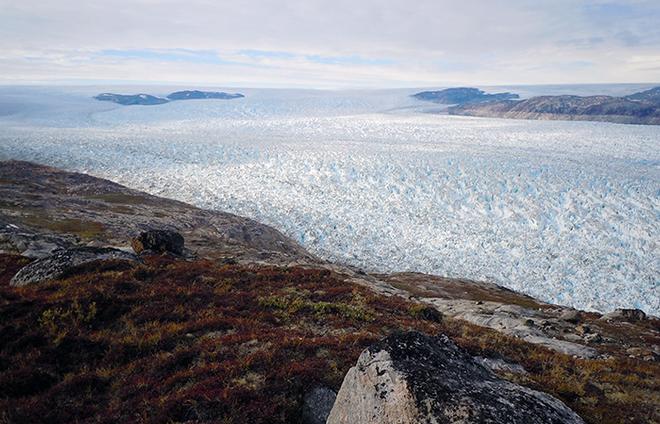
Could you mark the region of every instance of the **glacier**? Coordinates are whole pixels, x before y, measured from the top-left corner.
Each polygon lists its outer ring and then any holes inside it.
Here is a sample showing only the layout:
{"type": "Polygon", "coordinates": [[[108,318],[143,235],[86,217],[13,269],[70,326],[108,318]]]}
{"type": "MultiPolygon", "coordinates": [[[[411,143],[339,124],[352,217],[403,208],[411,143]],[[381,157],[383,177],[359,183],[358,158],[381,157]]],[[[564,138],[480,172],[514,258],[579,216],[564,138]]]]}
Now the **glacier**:
{"type": "MultiPolygon", "coordinates": [[[[587,122],[527,121],[449,116],[435,113],[438,107],[408,97],[416,90],[342,91],[239,89],[247,97],[230,101],[198,100],[143,107],[108,105],[89,98],[103,89],[92,87],[4,87],[0,89],[0,158],[30,160],[103,177],[150,193],[247,216],[276,227],[322,258],[352,265],[373,272],[414,271],[493,282],[549,302],[603,312],[619,307],[639,308],[657,316],[660,312],[660,127],[587,122]]],[[[139,91],[159,95],[173,88],[143,87],[139,91]]]]}

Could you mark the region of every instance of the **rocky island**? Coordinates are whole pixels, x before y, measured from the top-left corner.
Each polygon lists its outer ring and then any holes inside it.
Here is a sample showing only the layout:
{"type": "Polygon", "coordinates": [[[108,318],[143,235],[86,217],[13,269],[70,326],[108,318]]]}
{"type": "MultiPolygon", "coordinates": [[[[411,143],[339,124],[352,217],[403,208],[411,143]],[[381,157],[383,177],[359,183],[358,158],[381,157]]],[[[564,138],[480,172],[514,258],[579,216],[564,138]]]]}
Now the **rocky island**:
{"type": "Polygon", "coordinates": [[[499,93],[489,94],[476,88],[459,87],[461,88],[452,88],[436,91],[426,91],[417,93],[413,95],[416,99],[442,104],[452,105],[461,104],[477,103],[493,101],[517,99],[520,97],[516,94],[510,93],[499,93]]]}
{"type": "Polygon", "coordinates": [[[131,95],[126,95],[110,93],[102,93],[94,97],[96,100],[103,101],[108,101],[116,103],[123,105],[156,105],[165,103],[169,100],[142,93],[131,95]]]}
{"type": "Polygon", "coordinates": [[[128,95],[109,93],[102,93],[94,97],[97,100],[114,102],[123,105],[158,105],[172,101],[202,99],[220,99],[225,100],[241,98],[245,95],[238,93],[213,92],[194,90],[187,90],[174,92],[163,98],[141,93],[137,94],[128,95]]]}
{"type": "Polygon", "coordinates": [[[513,100],[513,98],[496,98],[510,93],[488,94],[479,95],[479,89],[451,89],[434,92],[422,92],[414,95],[417,99],[455,105],[447,109],[449,114],[467,116],[521,119],[596,121],[630,124],[660,125],[660,86],[649,90],[622,97],[604,96],[580,96],[570,95],[548,96],[539,96],[521,100],[513,100]],[[472,93],[473,95],[464,96],[460,93],[472,93]]]}
{"type": "Polygon", "coordinates": [[[375,274],[318,259],[283,234],[256,221],[142,193],[102,179],[26,162],[0,162],[0,416],[4,422],[106,422],[345,423],[503,422],[512,423],[660,423],[660,321],[632,308],[604,314],[580,311],[543,302],[492,284],[413,273],[375,274]]]}
{"type": "Polygon", "coordinates": [[[222,92],[211,92],[195,90],[188,90],[184,91],[179,91],[172,93],[167,96],[167,99],[172,100],[181,100],[204,99],[232,99],[241,98],[245,95],[238,93],[233,93],[233,94],[222,92]]]}

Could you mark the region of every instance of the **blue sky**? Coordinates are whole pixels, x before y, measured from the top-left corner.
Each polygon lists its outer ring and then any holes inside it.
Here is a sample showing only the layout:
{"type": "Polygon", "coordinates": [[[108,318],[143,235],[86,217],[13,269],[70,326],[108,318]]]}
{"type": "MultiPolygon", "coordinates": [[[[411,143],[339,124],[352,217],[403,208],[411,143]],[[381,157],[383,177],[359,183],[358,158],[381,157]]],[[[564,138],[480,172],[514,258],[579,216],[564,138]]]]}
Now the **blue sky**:
{"type": "Polygon", "coordinates": [[[0,84],[53,83],[76,81],[108,81],[215,84],[225,86],[338,88],[349,87],[415,87],[460,84],[521,84],[641,82],[660,82],[660,1],[533,0],[451,0],[375,0],[293,1],[257,0],[248,1],[100,0],[0,0],[0,84]]]}

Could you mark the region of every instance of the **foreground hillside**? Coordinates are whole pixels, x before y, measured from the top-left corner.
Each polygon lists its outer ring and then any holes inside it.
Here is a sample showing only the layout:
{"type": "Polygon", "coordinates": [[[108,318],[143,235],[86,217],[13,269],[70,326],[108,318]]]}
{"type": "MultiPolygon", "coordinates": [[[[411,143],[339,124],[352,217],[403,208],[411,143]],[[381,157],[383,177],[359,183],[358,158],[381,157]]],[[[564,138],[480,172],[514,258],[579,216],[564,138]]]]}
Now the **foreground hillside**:
{"type": "Polygon", "coordinates": [[[199,210],[188,205],[146,195],[103,180],[21,162],[5,162],[0,165],[0,219],[3,227],[0,237],[0,377],[0,422],[301,422],[305,396],[319,386],[336,391],[364,349],[391,333],[414,330],[429,335],[445,334],[507,380],[556,396],[589,423],[660,422],[657,409],[659,403],[658,320],[624,312],[604,317],[549,305],[490,284],[413,274],[371,275],[315,259],[275,230],[233,215],[199,210]],[[50,255],[54,249],[76,246],[113,246],[129,250],[130,238],[152,226],[180,231],[187,244],[183,255],[144,252],[135,260],[94,261],[70,268],[53,279],[18,287],[9,284],[20,269],[50,255]]]}

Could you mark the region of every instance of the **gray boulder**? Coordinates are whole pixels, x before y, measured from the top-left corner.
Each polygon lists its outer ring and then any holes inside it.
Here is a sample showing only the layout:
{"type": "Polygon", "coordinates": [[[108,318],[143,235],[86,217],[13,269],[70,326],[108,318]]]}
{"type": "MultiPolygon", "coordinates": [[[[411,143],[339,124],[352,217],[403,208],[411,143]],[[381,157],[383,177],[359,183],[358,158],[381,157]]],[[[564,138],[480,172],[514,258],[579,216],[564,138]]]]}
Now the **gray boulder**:
{"type": "Polygon", "coordinates": [[[336,393],[330,389],[323,387],[317,387],[305,395],[303,404],[302,417],[303,424],[325,424],[336,399],[336,393]]]}
{"type": "Polygon", "coordinates": [[[149,230],[142,233],[137,237],[131,240],[131,244],[134,251],[138,254],[148,251],[159,253],[171,253],[182,256],[184,248],[184,239],[182,235],[175,231],[167,230],[149,230]]]}
{"type": "Polygon", "coordinates": [[[559,400],[549,395],[505,381],[477,362],[467,353],[458,347],[445,336],[433,337],[412,332],[392,335],[365,350],[359,358],[356,366],[350,369],[345,378],[327,422],[329,424],[347,424],[351,423],[372,424],[463,423],[555,424],[564,423],[582,424],[583,420],[559,400]]]}
{"type": "Polygon", "coordinates": [[[582,315],[580,311],[573,309],[567,309],[560,314],[559,319],[570,323],[576,324],[581,321],[582,317],[582,315]]]}
{"type": "Polygon", "coordinates": [[[75,267],[97,260],[116,260],[137,261],[138,259],[134,254],[120,250],[111,248],[87,247],[76,247],[76,248],[57,250],[51,255],[37,260],[29,264],[23,268],[14,276],[10,282],[10,286],[20,287],[48,280],[60,278],[68,271],[75,267]]]}

